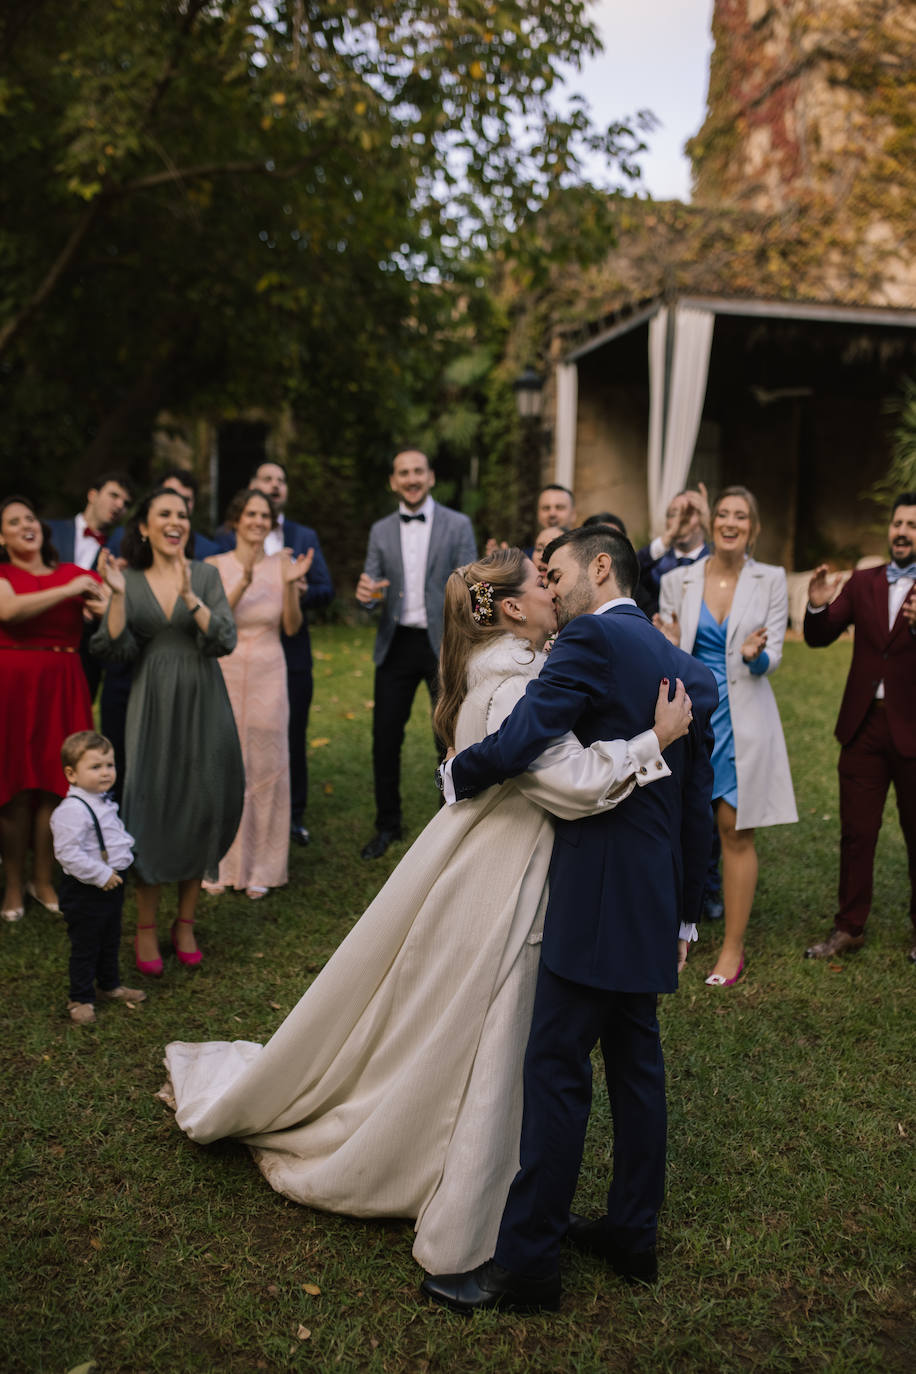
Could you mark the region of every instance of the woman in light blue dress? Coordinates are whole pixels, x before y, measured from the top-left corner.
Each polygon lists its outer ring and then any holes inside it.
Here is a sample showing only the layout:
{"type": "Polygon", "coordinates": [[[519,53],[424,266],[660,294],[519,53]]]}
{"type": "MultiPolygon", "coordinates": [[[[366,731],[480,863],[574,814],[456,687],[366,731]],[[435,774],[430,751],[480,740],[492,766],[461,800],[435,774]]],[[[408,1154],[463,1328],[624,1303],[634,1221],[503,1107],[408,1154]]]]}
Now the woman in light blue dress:
{"type": "Polygon", "coordinates": [[[670,640],[700,659],[715,674],[720,700],[713,718],[714,805],[721,842],[725,917],[723,946],[706,982],[711,986],[733,986],[745,967],[744,938],[756,889],[759,868],[753,835],[756,827],[797,821],[797,816],[786,748],[775,698],[767,678],[779,664],[787,620],[786,577],[782,568],[756,562],[750,555],[760,527],[756,500],[746,488],[732,485],[721,493],[712,510],[712,554],[690,567],[676,569],[661,579],[660,610],[655,622],[670,640]]]}

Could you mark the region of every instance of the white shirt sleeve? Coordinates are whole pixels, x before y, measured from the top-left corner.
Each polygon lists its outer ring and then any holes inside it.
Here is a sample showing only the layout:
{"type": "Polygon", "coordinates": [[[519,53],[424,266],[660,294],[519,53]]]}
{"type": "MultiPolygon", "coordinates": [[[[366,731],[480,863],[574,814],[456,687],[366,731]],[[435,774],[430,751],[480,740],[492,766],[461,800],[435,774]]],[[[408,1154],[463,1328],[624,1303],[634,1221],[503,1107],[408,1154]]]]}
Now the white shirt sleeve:
{"type": "MultiPolygon", "coordinates": [[[[629,796],[635,786],[643,786],[670,776],[670,770],[662,757],[654,730],[649,729],[630,740],[598,741],[586,748],[570,733],[554,742],[531,765],[527,772],[513,780],[527,798],[560,819],[574,820],[611,809],[629,796]]],[[[488,712],[487,725],[493,731],[505,719],[526,688],[524,679],[513,677],[500,684],[494,693],[488,712]]],[[[442,768],[443,797],[447,804],[455,804],[456,798],[450,759],[442,768]]]]}
{"type": "Polygon", "coordinates": [[[670,776],[670,770],[662,757],[654,730],[648,730],[630,740],[598,741],[586,748],[571,733],[556,741],[533,762],[528,771],[515,779],[516,785],[528,799],[561,819],[573,820],[612,809],[626,799],[636,786],[644,786],[670,776]]]}

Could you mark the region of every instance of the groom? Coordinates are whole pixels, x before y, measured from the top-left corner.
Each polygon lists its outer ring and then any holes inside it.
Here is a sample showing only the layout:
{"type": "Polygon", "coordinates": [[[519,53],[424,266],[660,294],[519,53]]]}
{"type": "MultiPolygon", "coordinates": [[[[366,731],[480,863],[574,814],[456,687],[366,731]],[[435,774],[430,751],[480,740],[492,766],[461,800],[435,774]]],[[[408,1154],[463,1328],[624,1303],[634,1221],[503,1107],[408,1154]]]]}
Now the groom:
{"type": "Polygon", "coordinates": [[[493,1259],[465,1274],[427,1276],[421,1288],[431,1299],[461,1313],[494,1306],[526,1310],[557,1307],[560,1297],[560,1246],[565,1235],[630,1280],[655,1281],[657,1213],[663,1197],[666,1141],[665,1081],[656,1010],[657,994],[676,990],[680,936],[699,914],[711,835],[712,737],[708,720],[718,698],[712,673],[656,632],[631,598],[639,568],[630,542],[608,527],[573,530],[551,543],[545,554],[561,632],[544,668],[499,731],[460,753],[445,767],[446,789],[459,801],[522,771],[555,739],[572,729],[585,746],[601,738],[633,737],[651,721],[660,678],[683,679],[694,710],[689,733],[665,750],[672,777],[635,791],[625,806],[581,821],[557,821],[540,967],[524,1071],[524,1110],[520,1149],[521,1167],[511,1186],[493,1259]],[[605,1216],[593,1222],[570,1216],[591,1102],[590,1051],[600,1040],[614,1125],[614,1167],[605,1216]]]}

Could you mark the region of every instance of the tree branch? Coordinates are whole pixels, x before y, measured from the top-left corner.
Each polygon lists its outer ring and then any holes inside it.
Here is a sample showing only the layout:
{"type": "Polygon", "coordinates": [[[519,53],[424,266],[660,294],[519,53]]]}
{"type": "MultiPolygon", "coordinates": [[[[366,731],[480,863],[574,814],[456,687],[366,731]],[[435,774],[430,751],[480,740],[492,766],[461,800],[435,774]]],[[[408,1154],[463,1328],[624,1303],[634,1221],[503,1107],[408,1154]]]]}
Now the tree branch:
{"type": "Polygon", "coordinates": [[[302,159],[288,168],[271,168],[265,160],[203,164],[186,168],[172,168],[126,183],[122,186],[106,188],[104,198],[113,199],[168,183],[218,175],[258,174],[279,180],[292,178],[317,161],[316,156],[302,159]]]}
{"type": "Polygon", "coordinates": [[[0,358],[11,345],[34,315],[39,311],[56,287],[61,277],[70,265],[97,218],[102,206],[101,198],[97,198],[88,208],[72,232],[64,247],[38,287],[21,309],[0,329],[0,358]]]}

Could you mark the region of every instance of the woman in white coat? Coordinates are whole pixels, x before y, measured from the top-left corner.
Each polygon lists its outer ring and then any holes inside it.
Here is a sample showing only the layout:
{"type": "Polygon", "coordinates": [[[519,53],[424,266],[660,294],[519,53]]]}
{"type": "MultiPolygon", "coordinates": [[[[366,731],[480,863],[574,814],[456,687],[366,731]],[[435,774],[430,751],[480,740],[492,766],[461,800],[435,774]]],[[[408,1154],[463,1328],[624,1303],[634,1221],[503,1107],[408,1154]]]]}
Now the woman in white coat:
{"type": "Polygon", "coordinates": [[[730,486],[719,495],[712,512],[712,553],[692,566],[676,569],[662,577],[657,625],[670,640],[703,661],[716,675],[720,701],[712,720],[714,735],[714,802],[722,849],[725,934],[719,957],[706,982],[712,986],[733,986],[745,965],[744,938],[757,883],[758,863],[753,834],[756,827],[798,821],[787,753],[776,701],[767,678],[780,664],[787,619],[787,579],[783,568],[756,562],[751,555],[760,527],[757,502],[744,486],[730,486]]]}

